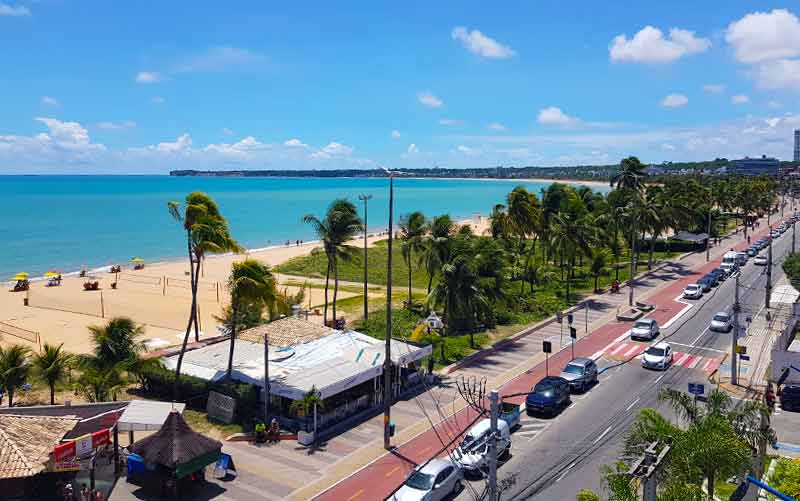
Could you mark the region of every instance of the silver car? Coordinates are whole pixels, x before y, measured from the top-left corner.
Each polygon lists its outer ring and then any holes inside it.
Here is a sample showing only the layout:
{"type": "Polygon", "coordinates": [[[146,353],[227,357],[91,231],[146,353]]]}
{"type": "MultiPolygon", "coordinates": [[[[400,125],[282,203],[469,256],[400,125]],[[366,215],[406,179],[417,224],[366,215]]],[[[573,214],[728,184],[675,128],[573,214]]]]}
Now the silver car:
{"type": "Polygon", "coordinates": [[[463,477],[463,472],[460,467],[449,460],[441,459],[433,459],[414,469],[402,485],[392,497],[393,500],[402,501],[438,501],[444,499],[451,494],[456,493],[460,490],[463,477]]]}
{"type": "Polygon", "coordinates": [[[598,371],[597,366],[592,358],[576,358],[569,362],[564,368],[560,374],[560,376],[569,382],[571,390],[576,390],[583,392],[590,386],[598,381],[598,371]]]}
{"type": "Polygon", "coordinates": [[[731,315],[726,312],[717,312],[712,318],[709,329],[713,331],[724,332],[729,332],[733,328],[731,315]]]}
{"type": "Polygon", "coordinates": [[[660,330],[657,322],[653,319],[645,318],[647,319],[641,319],[636,321],[633,328],[630,333],[630,338],[633,340],[641,339],[646,340],[651,340],[658,336],[660,330]]]}

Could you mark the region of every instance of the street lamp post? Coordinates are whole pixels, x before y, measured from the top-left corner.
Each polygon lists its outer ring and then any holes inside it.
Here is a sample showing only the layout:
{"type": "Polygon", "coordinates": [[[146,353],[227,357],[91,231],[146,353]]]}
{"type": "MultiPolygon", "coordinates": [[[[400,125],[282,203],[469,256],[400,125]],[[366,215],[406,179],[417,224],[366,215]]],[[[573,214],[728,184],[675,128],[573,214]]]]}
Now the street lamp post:
{"type": "Polygon", "coordinates": [[[366,321],[368,317],[368,255],[367,246],[368,212],[368,201],[373,198],[371,194],[363,194],[358,196],[358,199],[364,202],[364,285],[363,312],[364,320],[366,321]]]}
{"type": "Polygon", "coordinates": [[[391,327],[392,315],[391,307],[392,297],[392,268],[393,246],[393,203],[394,199],[393,184],[393,172],[388,172],[390,182],[388,231],[389,235],[388,246],[388,254],[386,318],[385,352],[384,369],[384,399],[383,403],[384,411],[384,448],[388,450],[391,448],[390,435],[390,414],[392,393],[391,390],[391,339],[392,331],[391,327]]]}

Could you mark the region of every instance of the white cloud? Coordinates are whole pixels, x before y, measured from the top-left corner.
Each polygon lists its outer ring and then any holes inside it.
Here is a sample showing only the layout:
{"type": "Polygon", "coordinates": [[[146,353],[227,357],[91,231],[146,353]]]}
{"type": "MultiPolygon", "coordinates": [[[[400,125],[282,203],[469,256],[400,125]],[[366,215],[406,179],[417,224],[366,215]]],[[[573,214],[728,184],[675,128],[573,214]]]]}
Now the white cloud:
{"type": "Polygon", "coordinates": [[[581,121],[574,117],[572,117],[566,114],[558,107],[551,106],[541,110],[538,115],[537,120],[540,124],[568,126],[577,124],[581,121]]]}
{"type": "Polygon", "coordinates": [[[770,12],[756,12],[748,14],[741,19],[730,24],[726,32],[726,40],[734,50],[735,56],[741,62],[751,64],[770,60],[791,58],[800,55],[800,21],[797,16],[785,9],[775,9],[770,12]]]}
{"type": "Polygon", "coordinates": [[[150,84],[158,82],[162,80],[162,77],[158,73],[146,71],[141,71],[136,74],[135,79],[136,82],[142,84],[150,84]]]}
{"type": "Polygon", "coordinates": [[[778,109],[782,107],[783,106],[781,102],[776,100],[771,100],[767,102],[767,106],[771,109],[778,109]]]}
{"type": "Polygon", "coordinates": [[[137,126],[136,122],[128,120],[129,121],[125,121],[117,123],[108,121],[98,123],[97,128],[105,130],[125,130],[134,128],[137,126]]]}
{"type": "Polygon", "coordinates": [[[703,86],[703,91],[709,93],[721,93],[725,91],[725,86],[721,84],[707,84],[703,86]]]}
{"type": "Polygon", "coordinates": [[[453,39],[459,41],[469,51],[477,55],[488,58],[504,59],[514,56],[515,52],[509,47],[488,36],[477,30],[470,31],[465,27],[460,26],[454,28],[451,33],[453,39]]]}
{"type": "Polygon", "coordinates": [[[186,153],[190,151],[193,142],[188,133],[184,133],[173,142],[161,142],[156,145],[148,146],[149,150],[167,154],[175,154],[186,153]]]}
{"type": "Polygon", "coordinates": [[[617,62],[671,62],[688,55],[704,52],[712,46],[710,40],[696,37],[694,32],[673,27],[669,31],[669,38],[665,38],[660,29],[647,25],[629,40],[624,33],[616,36],[609,48],[610,60],[617,62]]]}
{"type": "Polygon", "coordinates": [[[55,107],[60,107],[60,102],[56,99],[50,96],[42,96],[40,103],[42,106],[55,107]]]}
{"type": "Polygon", "coordinates": [[[51,136],[55,139],[66,143],[83,144],[90,144],[88,131],[78,122],[63,122],[55,118],[41,117],[37,117],[35,120],[42,123],[48,127],[51,136]]]}
{"type": "Polygon", "coordinates": [[[159,105],[165,103],[166,100],[163,97],[159,96],[155,96],[151,98],[151,103],[159,105]]]}
{"type": "Polygon", "coordinates": [[[675,151],[676,147],[674,145],[667,143],[662,143],[660,147],[661,147],[662,150],[667,151],[675,151]]]}
{"type": "Polygon", "coordinates": [[[220,72],[239,69],[256,69],[264,66],[267,60],[265,56],[246,49],[233,47],[222,46],[220,47],[212,47],[202,52],[188,57],[178,63],[175,67],[174,71],[180,73],[203,72],[220,72]]]}
{"type": "Polygon", "coordinates": [[[459,153],[465,154],[463,155],[473,156],[477,154],[478,152],[474,148],[468,147],[464,145],[460,145],[456,148],[459,153]]]}
{"type": "Polygon", "coordinates": [[[419,153],[419,148],[413,143],[408,146],[407,151],[407,155],[414,155],[419,153]]]}
{"type": "Polygon", "coordinates": [[[311,159],[326,159],[348,157],[354,152],[353,148],[337,142],[330,142],[328,145],[311,155],[311,159]]]}
{"type": "Polygon", "coordinates": [[[787,90],[800,92],[800,59],[780,59],[778,60],[765,62],[760,64],[755,68],[754,75],[759,88],[769,90],[787,90]]]}
{"type": "Polygon", "coordinates": [[[688,99],[684,94],[673,93],[666,96],[660,103],[660,107],[671,108],[677,108],[682,107],[688,104],[688,99]]]}
{"type": "Polygon", "coordinates": [[[455,119],[445,118],[438,120],[439,125],[446,126],[452,126],[459,125],[463,123],[463,121],[455,119]]]}
{"type": "MultiPolygon", "coordinates": [[[[232,144],[224,143],[214,144],[210,144],[203,148],[203,152],[220,155],[228,160],[237,160],[241,161],[253,159],[257,153],[270,148],[270,145],[261,142],[252,136],[248,136],[240,141],[232,144]]],[[[188,147],[180,151],[185,151],[189,149],[188,147]]],[[[189,140],[189,148],[191,145],[191,140],[189,140]]]]}
{"type": "Polygon", "coordinates": [[[748,103],[750,98],[746,95],[735,95],[731,97],[731,103],[735,105],[739,105],[748,103]]]}
{"type": "Polygon", "coordinates": [[[292,148],[306,148],[309,146],[300,140],[296,138],[292,138],[285,141],[283,142],[284,146],[292,148]]]}
{"type": "Polygon", "coordinates": [[[235,134],[235,133],[232,129],[225,127],[221,130],[224,135],[229,136],[234,136],[235,134]]]}
{"type": "Polygon", "coordinates": [[[418,94],[418,101],[422,104],[429,107],[436,108],[440,108],[444,105],[443,101],[430,92],[425,91],[418,94]]]}
{"type": "Polygon", "coordinates": [[[508,129],[507,128],[504,124],[496,122],[495,122],[488,124],[487,127],[489,130],[500,131],[505,131],[508,129]]]}
{"type": "Polygon", "coordinates": [[[32,15],[30,11],[27,7],[23,6],[19,6],[15,7],[2,2],[0,2],[0,16],[21,17],[28,16],[32,15]]]}
{"type": "Polygon", "coordinates": [[[395,130],[391,131],[390,135],[392,139],[400,139],[401,135],[401,134],[398,130],[395,130]]]}

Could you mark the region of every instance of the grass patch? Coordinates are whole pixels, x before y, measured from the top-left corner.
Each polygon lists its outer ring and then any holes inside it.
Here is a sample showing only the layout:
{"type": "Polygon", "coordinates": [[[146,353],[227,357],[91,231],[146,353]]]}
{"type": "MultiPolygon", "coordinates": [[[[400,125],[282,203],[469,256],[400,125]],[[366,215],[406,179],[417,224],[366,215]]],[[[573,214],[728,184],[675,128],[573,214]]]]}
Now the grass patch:
{"type": "Polygon", "coordinates": [[[186,408],[183,413],[183,417],[193,430],[202,433],[218,437],[226,437],[235,433],[239,433],[244,432],[243,426],[235,423],[226,424],[210,419],[206,413],[186,408]]]}

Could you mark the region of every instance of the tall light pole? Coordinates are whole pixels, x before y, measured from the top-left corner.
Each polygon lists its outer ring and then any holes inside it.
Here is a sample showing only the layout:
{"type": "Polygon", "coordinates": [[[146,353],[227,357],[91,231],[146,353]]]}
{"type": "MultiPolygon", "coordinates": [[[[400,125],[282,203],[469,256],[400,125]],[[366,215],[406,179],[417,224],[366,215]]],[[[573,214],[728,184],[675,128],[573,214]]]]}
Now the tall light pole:
{"type": "Polygon", "coordinates": [[[389,214],[388,231],[389,235],[388,248],[387,292],[386,315],[385,353],[384,368],[384,448],[388,450],[391,448],[390,437],[390,419],[391,399],[392,395],[391,388],[391,338],[392,330],[391,326],[392,316],[391,306],[392,298],[392,271],[393,241],[393,202],[394,198],[393,189],[393,173],[389,171],[389,214]]]}
{"type": "Polygon", "coordinates": [[[368,260],[367,241],[368,219],[368,201],[373,198],[371,194],[363,194],[358,196],[358,199],[364,202],[364,289],[363,312],[364,320],[366,321],[368,317],[368,260]]]}

